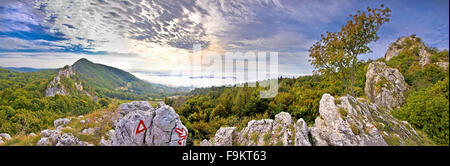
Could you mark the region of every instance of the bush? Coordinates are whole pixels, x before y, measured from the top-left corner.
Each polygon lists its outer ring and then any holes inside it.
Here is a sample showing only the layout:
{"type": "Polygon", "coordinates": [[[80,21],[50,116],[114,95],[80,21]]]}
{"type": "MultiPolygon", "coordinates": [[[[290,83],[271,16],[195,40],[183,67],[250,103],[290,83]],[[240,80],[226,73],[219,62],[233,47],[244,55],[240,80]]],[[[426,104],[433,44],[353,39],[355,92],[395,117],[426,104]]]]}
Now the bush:
{"type": "Polygon", "coordinates": [[[445,80],[441,81],[430,87],[420,90],[412,92],[407,99],[405,105],[399,109],[393,112],[394,116],[407,121],[415,127],[420,129],[424,131],[433,141],[442,145],[449,145],[449,97],[449,81],[447,77],[445,80]]]}

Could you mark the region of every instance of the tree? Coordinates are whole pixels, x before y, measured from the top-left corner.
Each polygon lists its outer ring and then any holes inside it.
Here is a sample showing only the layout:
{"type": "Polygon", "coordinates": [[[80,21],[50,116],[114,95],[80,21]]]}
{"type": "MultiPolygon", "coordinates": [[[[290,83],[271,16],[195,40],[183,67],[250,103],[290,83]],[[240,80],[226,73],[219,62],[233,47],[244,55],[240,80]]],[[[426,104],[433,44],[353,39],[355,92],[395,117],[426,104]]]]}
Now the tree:
{"type": "Polygon", "coordinates": [[[389,21],[390,14],[390,9],[381,5],[380,9],[376,8],[375,9],[367,8],[367,13],[359,11],[354,15],[349,15],[353,19],[348,21],[346,25],[343,26],[339,32],[326,32],[326,35],[321,34],[321,39],[312,46],[309,50],[311,59],[310,62],[318,71],[329,76],[334,76],[342,80],[346,88],[347,94],[349,94],[349,86],[351,91],[351,95],[354,96],[354,89],[356,68],[358,61],[358,56],[363,54],[372,52],[370,48],[367,46],[370,42],[378,40],[379,37],[376,32],[379,30],[380,26],[389,21]]]}

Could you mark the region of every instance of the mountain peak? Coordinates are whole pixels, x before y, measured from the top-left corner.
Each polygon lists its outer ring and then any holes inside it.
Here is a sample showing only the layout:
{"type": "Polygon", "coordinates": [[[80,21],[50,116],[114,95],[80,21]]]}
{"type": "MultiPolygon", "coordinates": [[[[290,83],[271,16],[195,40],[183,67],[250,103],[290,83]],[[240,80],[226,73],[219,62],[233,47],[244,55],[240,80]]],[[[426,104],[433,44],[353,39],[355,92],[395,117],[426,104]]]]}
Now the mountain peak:
{"type": "Polygon", "coordinates": [[[73,64],[82,63],[92,63],[94,62],[87,60],[89,59],[83,58],[82,58],[78,60],[73,64]]]}

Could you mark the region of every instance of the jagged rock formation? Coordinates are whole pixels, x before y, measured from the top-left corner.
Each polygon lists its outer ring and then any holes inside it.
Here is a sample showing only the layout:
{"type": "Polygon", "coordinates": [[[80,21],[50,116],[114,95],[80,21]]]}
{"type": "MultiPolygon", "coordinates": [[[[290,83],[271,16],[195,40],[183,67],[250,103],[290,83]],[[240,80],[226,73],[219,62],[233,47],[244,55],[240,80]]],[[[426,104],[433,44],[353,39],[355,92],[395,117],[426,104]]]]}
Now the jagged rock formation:
{"type": "Polygon", "coordinates": [[[372,115],[372,113],[376,113],[376,106],[361,102],[352,97],[347,96],[336,99],[328,94],[324,94],[320,102],[320,107],[319,109],[320,117],[316,118],[314,126],[311,129],[311,133],[314,143],[319,146],[325,146],[329,145],[336,146],[384,146],[388,145],[384,140],[374,125],[374,122],[369,119],[372,115]]]}
{"type": "MultiPolygon", "coordinates": [[[[73,71],[72,66],[68,65],[61,69],[58,73],[58,75],[54,77],[52,81],[48,84],[46,91],[45,90],[46,97],[52,97],[56,95],[56,94],[65,95],[70,95],[70,93],[68,90],[61,81],[62,78],[70,78],[74,76],[75,74],[74,69],[73,71]]],[[[98,96],[94,96],[87,92],[83,90],[83,87],[81,82],[75,82],[75,88],[77,89],[78,93],[87,95],[89,98],[96,101],[98,96]]]]}
{"type": "Polygon", "coordinates": [[[398,40],[390,45],[385,55],[385,60],[388,61],[394,57],[399,55],[400,53],[406,49],[415,50],[413,49],[418,49],[418,55],[420,58],[419,65],[424,66],[430,63],[430,57],[431,55],[427,49],[427,48],[423,42],[418,38],[414,36],[407,36],[405,37],[399,38],[398,40]]]}
{"type": "Polygon", "coordinates": [[[56,95],[56,94],[65,95],[69,95],[69,93],[61,82],[61,78],[63,77],[68,78],[74,75],[74,73],[71,66],[67,66],[60,70],[57,76],[51,81],[47,87],[46,92],[45,90],[46,97],[52,97],[56,95]]]}
{"type": "Polygon", "coordinates": [[[178,114],[176,114],[173,108],[161,103],[159,108],[154,108],[147,102],[134,102],[120,105],[117,112],[123,116],[117,122],[115,130],[111,131],[110,137],[109,141],[105,139],[101,140],[101,144],[105,145],[109,145],[109,143],[113,146],[185,146],[188,133],[187,128],[182,124],[178,114]]]}
{"type": "Polygon", "coordinates": [[[233,140],[232,140],[234,133],[235,135],[236,128],[234,127],[223,127],[225,128],[221,128],[216,132],[215,136],[214,145],[217,146],[232,146],[233,140]]]}
{"type": "Polygon", "coordinates": [[[298,120],[297,123],[293,124],[290,114],[285,112],[281,112],[275,116],[275,120],[269,119],[255,120],[249,121],[247,127],[238,132],[235,127],[230,127],[220,128],[216,133],[215,137],[210,141],[204,140],[199,144],[202,146],[230,146],[234,145],[247,146],[265,146],[276,145],[280,146],[297,145],[311,146],[308,140],[308,129],[303,119],[298,120]]]}
{"type": "Polygon", "coordinates": [[[408,89],[408,86],[404,79],[403,75],[396,69],[387,67],[383,62],[374,62],[369,64],[366,75],[365,92],[370,100],[372,102],[378,105],[378,106],[385,107],[389,109],[396,108],[402,105],[405,99],[405,93],[408,89]]]}
{"type": "Polygon", "coordinates": [[[204,140],[199,144],[202,146],[229,146],[233,145],[250,146],[264,146],[268,145],[283,146],[374,146],[401,145],[419,145],[423,138],[417,134],[410,124],[404,121],[399,121],[391,116],[385,109],[378,108],[376,104],[369,103],[363,99],[359,99],[349,96],[337,98],[325,93],[320,101],[319,116],[312,127],[308,128],[303,119],[298,120],[295,124],[292,124],[292,120],[289,114],[285,112],[277,114],[275,120],[269,119],[253,120],[248,123],[248,126],[240,131],[236,131],[233,127],[222,128],[218,130],[215,136],[211,141],[204,140]]]}

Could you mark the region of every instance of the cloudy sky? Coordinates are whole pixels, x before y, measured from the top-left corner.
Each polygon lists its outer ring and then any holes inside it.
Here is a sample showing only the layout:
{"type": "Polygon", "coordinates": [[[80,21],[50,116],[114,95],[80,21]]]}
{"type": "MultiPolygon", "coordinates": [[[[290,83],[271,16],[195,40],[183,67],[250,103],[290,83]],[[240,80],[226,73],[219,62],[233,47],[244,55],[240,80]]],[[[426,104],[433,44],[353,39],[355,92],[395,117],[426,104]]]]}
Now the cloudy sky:
{"type": "Polygon", "coordinates": [[[0,0],[0,66],[13,67],[58,68],[84,57],[92,61],[124,69],[147,81],[176,86],[206,86],[220,84],[220,79],[212,77],[205,82],[186,75],[191,68],[189,55],[193,49],[193,44],[201,44],[203,52],[213,52],[221,54],[228,52],[278,52],[278,74],[285,76],[297,76],[311,74],[313,69],[308,62],[308,48],[327,31],[336,31],[350,19],[348,15],[364,9],[368,6],[376,7],[383,3],[392,10],[391,21],[382,26],[379,32],[380,40],[370,44],[373,53],[360,57],[364,60],[383,57],[388,45],[399,37],[415,34],[423,39],[427,45],[441,49],[449,49],[449,0],[441,0],[420,1],[414,0],[379,1],[375,0],[197,0],[133,0],[127,1],[109,0],[0,0]]]}

